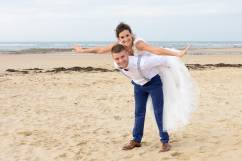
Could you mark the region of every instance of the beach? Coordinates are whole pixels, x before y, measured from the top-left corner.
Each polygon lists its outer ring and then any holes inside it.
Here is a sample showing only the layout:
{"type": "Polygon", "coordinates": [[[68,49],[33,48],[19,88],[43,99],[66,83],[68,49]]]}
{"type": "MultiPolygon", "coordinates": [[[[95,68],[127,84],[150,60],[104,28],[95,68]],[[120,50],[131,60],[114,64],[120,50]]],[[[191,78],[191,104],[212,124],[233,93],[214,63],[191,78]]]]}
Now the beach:
{"type": "Polygon", "coordinates": [[[169,134],[172,148],[169,152],[159,153],[161,144],[155,123],[150,110],[147,110],[144,134],[141,147],[128,151],[121,150],[123,145],[131,139],[134,117],[134,110],[133,87],[129,80],[114,69],[112,59],[109,54],[76,54],[69,51],[53,52],[49,54],[38,53],[0,54],[0,160],[7,161],[78,161],[138,161],[142,160],[151,161],[240,161],[242,157],[242,71],[242,49],[203,49],[191,50],[192,55],[188,54],[182,59],[187,65],[200,90],[199,107],[193,114],[189,124],[181,130],[169,134]]]}

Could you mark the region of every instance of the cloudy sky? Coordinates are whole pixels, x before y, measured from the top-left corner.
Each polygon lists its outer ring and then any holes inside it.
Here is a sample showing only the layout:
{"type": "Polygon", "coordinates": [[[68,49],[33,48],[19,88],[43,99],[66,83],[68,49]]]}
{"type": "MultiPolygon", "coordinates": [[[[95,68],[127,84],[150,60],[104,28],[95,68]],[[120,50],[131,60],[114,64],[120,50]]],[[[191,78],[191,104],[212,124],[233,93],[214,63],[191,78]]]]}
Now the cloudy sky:
{"type": "Polygon", "coordinates": [[[90,41],[94,40],[99,41],[110,41],[115,40],[114,28],[121,21],[130,24],[135,34],[147,40],[170,41],[242,41],[242,0],[205,0],[201,1],[191,0],[123,0],[119,1],[111,0],[7,0],[0,0],[0,41],[90,41]]]}

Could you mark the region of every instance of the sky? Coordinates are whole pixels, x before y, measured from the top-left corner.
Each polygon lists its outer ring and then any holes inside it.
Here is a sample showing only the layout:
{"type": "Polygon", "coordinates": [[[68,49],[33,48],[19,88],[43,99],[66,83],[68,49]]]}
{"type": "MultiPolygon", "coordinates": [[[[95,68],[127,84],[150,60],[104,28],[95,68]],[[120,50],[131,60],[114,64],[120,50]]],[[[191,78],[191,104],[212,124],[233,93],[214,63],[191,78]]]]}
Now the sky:
{"type": "Polygon", "coordinates": [[[242,0],[205,0],[201,1],[191,0],[110,0],[21,0],[0,0],[0,42],[13,41],[96,41],[113,41],[116,39],[114,31],[119,22],[124,22],[130,25],[135,35],[149,41],[242,41],[242,0]]]}

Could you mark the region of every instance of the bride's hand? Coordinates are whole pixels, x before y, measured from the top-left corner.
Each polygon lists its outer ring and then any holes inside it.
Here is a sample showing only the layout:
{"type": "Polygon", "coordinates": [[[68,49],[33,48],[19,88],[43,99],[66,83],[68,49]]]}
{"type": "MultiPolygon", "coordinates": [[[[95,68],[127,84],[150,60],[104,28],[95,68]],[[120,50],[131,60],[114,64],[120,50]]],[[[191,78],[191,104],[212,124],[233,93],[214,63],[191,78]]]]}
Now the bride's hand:
{"type": "Polygon", "coordinates": [[[180,52],[179,57],[182,57],[187,54],[188,51],[191,46],[191,44],[188,44],[190,45],[186,45],[188,46],[180,52]]]}
{"type": "Polygon", "coordinates": [[[73,50],[74,52],[81,53],[83,52],[83,48],[81,47],[79,46],[81,45],[74,45],[73,50]]]}

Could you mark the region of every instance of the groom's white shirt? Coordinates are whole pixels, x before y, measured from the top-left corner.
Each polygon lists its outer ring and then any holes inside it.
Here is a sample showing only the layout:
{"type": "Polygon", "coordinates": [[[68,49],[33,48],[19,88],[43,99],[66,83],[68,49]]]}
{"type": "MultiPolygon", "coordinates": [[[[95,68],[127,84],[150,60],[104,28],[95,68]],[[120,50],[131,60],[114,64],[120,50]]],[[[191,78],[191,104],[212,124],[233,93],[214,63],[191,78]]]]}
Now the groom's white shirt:
{"type": "Polygon", "coordinates": [[[133,80],[136,84],[143,85],[149,81],[150,80],[144,79],[146,78],[150,79],[152,78],[159,73],[159,67],[162,66],[167,67],[166,59],[163,58],[166,56],[160,56],[152,54],[146,53],[145,52],[142,56],[140,64],[140,68],[142,72],[143,75],[141,75],[138,69],[138,63],[137,65],[138,60],[138,56],[137,55],[133,56],[129,56],[129,60],[128,65],[126,69],[122,69],[114,62],[115,67],[121,70],[121,72],[125,75],[131,80],[133,80]]]}

